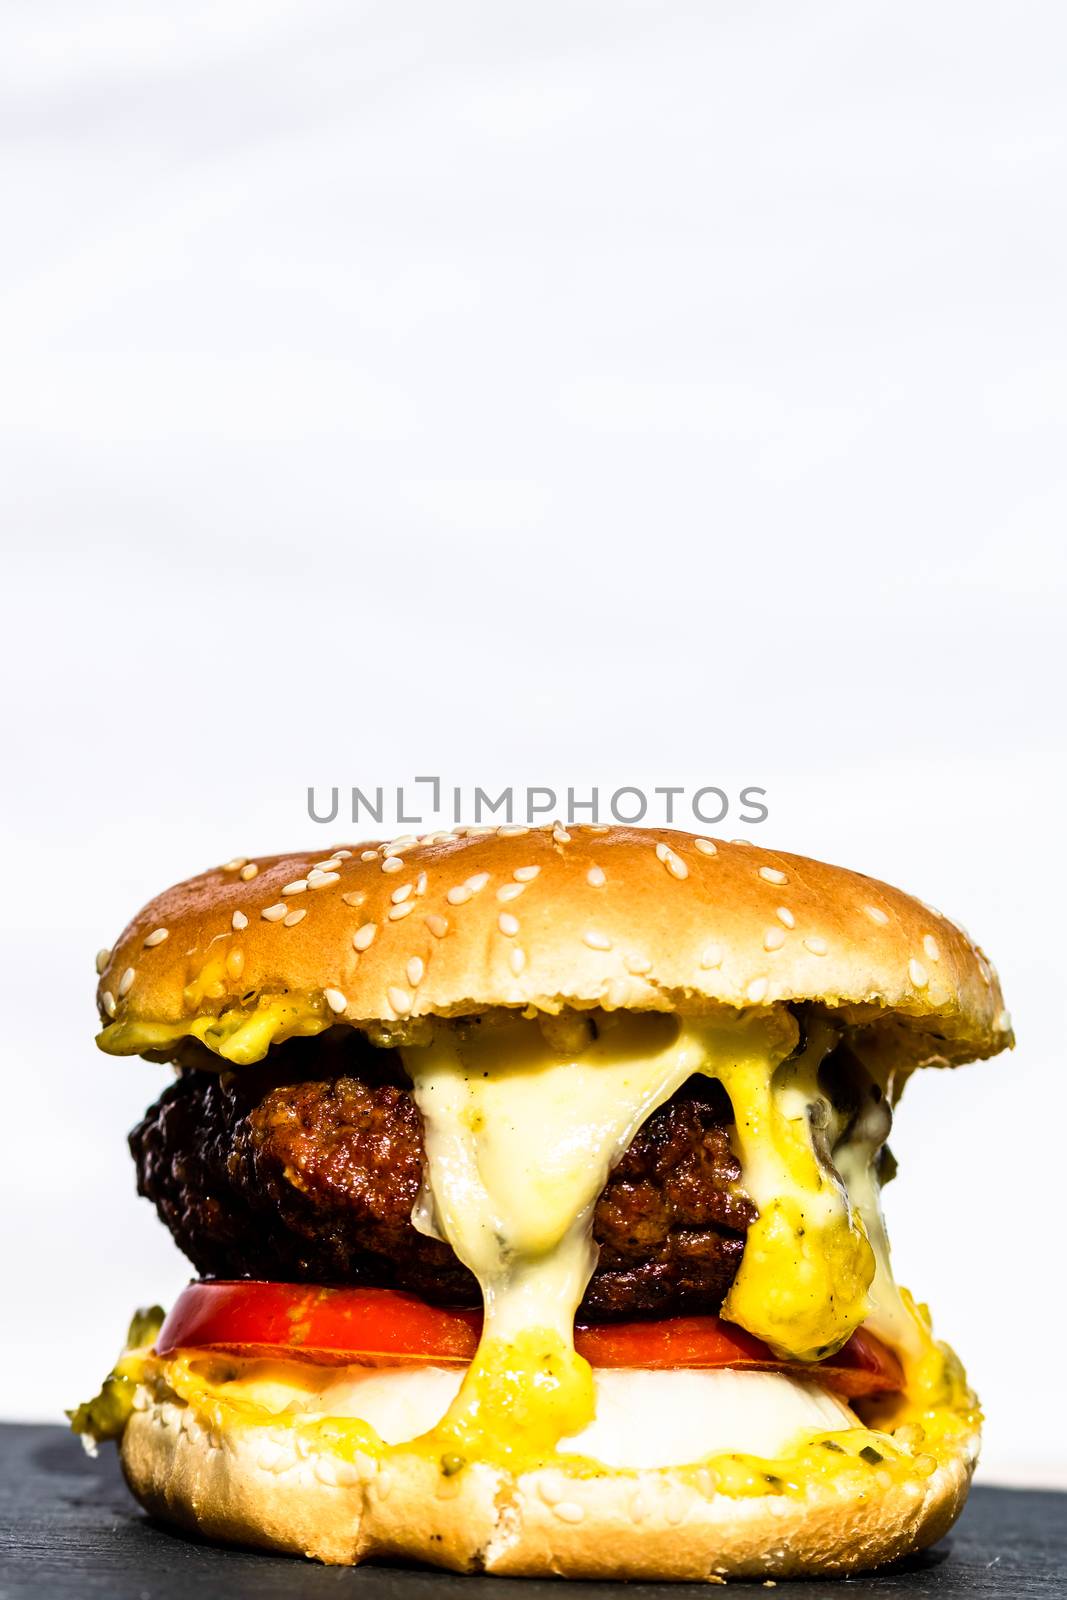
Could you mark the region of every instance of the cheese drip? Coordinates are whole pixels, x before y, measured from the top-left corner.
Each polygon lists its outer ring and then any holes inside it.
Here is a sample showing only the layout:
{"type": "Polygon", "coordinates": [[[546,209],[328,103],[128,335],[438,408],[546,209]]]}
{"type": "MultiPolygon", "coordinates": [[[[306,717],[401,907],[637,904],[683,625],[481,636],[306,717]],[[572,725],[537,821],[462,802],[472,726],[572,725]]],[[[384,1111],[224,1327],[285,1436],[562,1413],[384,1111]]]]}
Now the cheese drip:
{"type": "Polygon", "coordinates": [[[818,1083],[818,1067],[838,1037],[829,1024],[817,1018],[811,1023],[805,1049],[782,1064],[756,1052],[708,1067],[723,1083],[734,1107],[736,1141],[746,1189],[760,1213],[748,1231],[742,1262],[721,1313],[766,1342],[783,1358],[815,1361],[839,1349],[867,1315],[875,1261],[862,1218],[850,1200],[850,1189],[833,1168],[829,1151],[835,1111],[818,1083]]]}
{"type": "MultiPolygon", "coordinates": [[[[404,1048],[402,1054],[424,1122],[427,1186],[432,1226],[479,1279],[486,1309],[482,1341],[459,1395],[436,1433],[444,1448],[461,1455],[552,1454],[562,1436],[577,1433],[591,1421],[595,1410],[591,1370],[573,1349],[573,1318],[596,1262],[591,1234],[593,1209],[611,1169],[648,1116],[697,1071],[716,1071],[739,1052],[764,1060],[789,1050],[789,1041],[777,1017],[719,1024],[621,1013],[601,1017],[598,1037],[582,1052],[553,1053],[536,1024],[521,1021],[460,1032],[442,1027],[429,1046],[404,1048]]],[[[426,1205],[416,1209],[416,1224],[427,1229],[426,1205]]]]}
{"type": "Polygon", "coordinates": [[[889,1242],[882,1209],[877,1157],[888,1136],[892,1122],[885,1088],[871,1080],[866,1086],[863,1103],[845,1139],[834,1148],[834,1161],[863,1223],[873,1251],[875,1270],[870,1292],[871,1307],[864,1325],[897,1353],[905,1369],[905,1400],[888,1401],[873,1409],[884,1413],[886,1423],[916,1418],[928,1423],[937,1420],[935,1413],[948,1411],[970,1424],[977,1421],[977,1399],[968,1386],[962,1363],[947,1344],[933,1339],[927,1308],[917,1305],[909,1292],[896,1284],[891,1267],[889,1242]]]}
{"type": "MultiPolygon", "coordinates": [[[[146,1348],[126,1351],[111,1380],[121,1379],[123,1408],[82,1407],[87,1434],[103,1438],[122,1430],[133,1386],[148,1400],[187,1404],[216,1432],[234,1424],[295,1430],[294,1453],[314,1446],[352,1464],[412,1452],[438,1459],[443,1482],[474,1460],[523,1471],[548,1463],[574,1476],[652,1462],[647,1426],[618,1442],[619,1425],[629,1424],[635,1374],[592,1373],[573,1350],[573,1317],[595,1262],[592,1211],[609,1172],[645,1119],[696,1071],[720,1079],[732,1099],[745,1188],[760,1207],[725,1313],[794,1359],[835,1348],[861,1318],[904,1359],[908,1394],[859,1404],[863,1425],[814,1385],[800,1387],[843,1418],[817,1411],[780,1417],[780,1436],[746,1428],[754,1374],[644,1373],[642,1384],[693,1388],[685,1443],[673,1436],[658,1448],[661,1460],[700,1459],[714,1470],[720,1495],[803,1494],[806,1483],[828,1480],[869,1492],[871,1473],[926,1477],[977,1433],[978,1407],[953,1352],[932,1340],[927,1313],[893,1282],[879,1198],[877,1157],[888,1133],[891,1069],[852,1042],[860,1110],[835,1109],[818,1083],[819,1064],[837,1036],[828,1024],[810,1020],[804,1049],[792,1056],[800,1032],[791,1013],[778,1010],[686,1020],[665,1015],[598,1014],[595,1044],[591,1019],[576,1016],[437,1027],[431,1044],[402,1050],[425,1126],[426,1182],[413,1221],[446,1239],[481,1281],[486,1313],[482,1343],[468,1372],[351,1371],[348,1396],[340,1373],[300,1363],[247,1363],[189,1352],[161,1361],[146,1348]],[[733,1387],[743,1399],[736,1448],[726,1454],[721,1398],[733,1387]],[[706,1423],[695,1415],[698,1390],[715,1412],[706,1423]],[[442,1420],[422,1433],[439,1404],[448,1407],[442,1420]]],[[[263,1006],[259,1024],[314,1031],[315,1012],[263,1006]]],[[[769,1396],[794,1380],[754,1375],[769,1396]]],[[[211,1031],[204,1040],[217,1050],[228,1036],[211,1031]]]]}
{"type": "Polygon", "coordinates": [[[261,996],[252,1007],[234,1006],[218,1014],[206,1013],[174,1023],[131,1021],[113,1022],[95,1037],[97,1045],[104,1052],[115,1055],[158,1052],[168,1054],[186,1037],[198,1040],[223,1061],[236,1065],[249,1065],[264,1059],[270,1048],[295,1037],[311,1037],[333,1026],[336,1019],[323,999],[261,996]]]}

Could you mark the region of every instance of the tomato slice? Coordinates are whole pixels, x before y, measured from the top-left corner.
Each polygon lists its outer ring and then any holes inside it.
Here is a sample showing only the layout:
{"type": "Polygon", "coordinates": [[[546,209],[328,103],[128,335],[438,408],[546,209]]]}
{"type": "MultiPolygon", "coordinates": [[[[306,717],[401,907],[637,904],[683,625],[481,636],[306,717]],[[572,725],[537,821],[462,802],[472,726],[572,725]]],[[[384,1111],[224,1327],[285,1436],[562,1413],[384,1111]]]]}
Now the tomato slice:
{"type": "Polygon", "coordinates": [[[205,1348],[238,1354],[309,1360],[326,1364],[395,1365],[425,1361],[437,1364],[466,1364],[474,1357],[482,1321],[480,1312],[441,1310],[405,1293],[376,1289],[334,1289],[272,1282],[211,1280],[191,1283],[184,1289],[163,1324],[155,1348],[163,1356],[179,1348],[205,1348]]]}
{"type": "MultiPolygon", "coordinates": [[[[401,1365],[429,1362],[439,1365],[466,1365],[473,1357],[481,1334],[481,1313],[433,1307],[413,1296],[391,1290],[317,1287],[269,1282],[212,1280],[195,1282],[184,1289],[161,1328],[155,1347],[163,1357],[182,1349],[200,1349],[245,1356],[308,1360],[322,1364],[401,1365]]],[[[861,1329],[832,1358],[814,1365],[783,1362],[760,1340],[715,1316],[685,1316],[645,1322],[575,1326],[575,1348],[596,1367],[685,1368],[742,1368],[783,1371],[814,1378],[848,1399],[890,1392],[903,1388],[903,1372],[895,1355],[875,1337],[861,1329]]]]}

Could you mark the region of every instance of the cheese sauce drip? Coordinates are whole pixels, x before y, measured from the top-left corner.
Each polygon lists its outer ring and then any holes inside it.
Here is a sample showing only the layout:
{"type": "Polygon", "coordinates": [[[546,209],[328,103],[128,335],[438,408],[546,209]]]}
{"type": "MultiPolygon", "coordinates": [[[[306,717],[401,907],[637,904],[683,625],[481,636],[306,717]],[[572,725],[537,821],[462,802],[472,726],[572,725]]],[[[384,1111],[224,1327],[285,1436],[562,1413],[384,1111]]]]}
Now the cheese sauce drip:
{"type": "Polygon", "coordinates": [[[195,1038],[225,1062],[240,1066],[253,1064],[265,1058],[270,1048],[294,1037],[311,1037],[332,1027],[336,1020],[323,998],[261,996],[251,1008],[235,1006],[217,1015],[207,1013],[175,1023],[128,1021],[110,1023],[95,1039],[100,1050],[116,1055],[169,1051],[185,1038],[195,1038]]]}
{"type": "MultiPolygon", "coordinates": [[[[523,1020],[437,1025],[431,1044],[401,1047],[424,1123],[426,1173],[414,1224],[446,1240],[481,1282],[486,1318],[480,1347],[442,1421],[408,1443],[388,1444],[359,1416],[320,1414],[326,1397],[308,1392],[305,1416],[292,1413],[292,1393],[303,1369],[285,1363],[272,1390],[269,1370],[188,1353],[163,1361],[146,1348],[126,1351],[99,1400],[79,1410],[77,1425],[97,1439],[122,1432],[134,1387],[189,1405],[218,1431],[232,1421],[270,1425],[282,1417],[306,1440],[351,1461],[410,1450],[439,1457],[444,1482],[474,1459],[522,1470],[550,1461],[576,1475],[605,1469],[584,1453],[596,1407],[592,1373],[573,1347],[573,1318],[595,1264],[592,1212],[609,1173],[645,1120],[695,1072],[718,1078],[730,1096],[745,1189],[760,1210],[723,1312],[790,1359],[815,1359],[839,1347],[861,1321],[899,1353],[906,1369],[907,1395],[863,1405],[863,1424],[824,1435],[815,1416],[778,1461],[740,1453],[711,1456],[721,1494],[799,1493],[812,1477],[930,1473],[960,1434],[974,1434],[979,1414],[961,1367],[949,1348],[933,1341],[925,1311],[893,1283],[879,1194],[876,1160],[889,1129],[889,1078],[874,1058],[855,1061],[858,1113],[835,1108],[819,1083],[819,1066],[839,1036],[827,1022],[809,1018],[803,1049],[795,1016],[779,1009],[696,1019],[630,1013],[523,1020]]],[[[330,1025],[317,1004],[263,999],[249,1010],[182,1024],[225,1060],[257,1060],[272,1038],[312,1033],[330,1025]]],[[[178,1029],[123,1025],[107,1042],[115,1050],[164,1046],[178,1029]]],[[[302,1377],[314,1389],[322,1374],[302,1377]]]]}
{"type": "Polygon", "coordinates": [[[830,1163],[829,1134],[834,1118],[833,1107],[818,1082],[819,1065],[838,1037],[829,1024],[817,1019],[811,1023],[804,1049],[779,1065],[771,1053],[738,1051],[732,1060],[707,1064],[729,1094],[735,1117],[735,1140],[746,1189],[760,1213],[749,1229],[740,1268],[721,1312],[767,1343],[782,1357],[814,1361],[837,1351],[864,1319],[869,1308],[868,1289],[875,1274],[875,1260],[862,1218],[849,1199],[849,1189],[830,1163]]]}
{"type": "Polygon", "coordinates": [[[707,1062],[710,1031],[668,1017],[603,1016],[598,1035],[579,1052],[557,1037],[555,1050],[535,1023],[525,1021],[465,1030],[441,1028],[430,1045],[401,1051],[423,1119],[429,1205],[416,1209],[416,1224],[441,1235],[479,1279],[486,1311],[482,1341],[459,1395],[437,1431],[443,1447],[467,1455],[551,1455],[561,1437],[581,1431],[595,1414],[592,1375],[573,1347],[573,1318],[595,1264],[591,1214],[612,1165],[619,1159],[646,1118],[707,1062]]]}
{"type": "Polygon", "coordinates": [[[877,1157],[889,1134],[891,1119],[886,1088],[872,1078],[866,1085],[861,1107],[845,1139],[834,1148],[834,1161],[862,1220],[873,1251],[875,1270],[870,1292],[871,1307],[864,1325],[898,1354],[905,1369],[906,1394],[871,1409],[887,1425],[915,1419],[943,1430],[950,1425],[975,1426],[979,1420],[977,1399],[968,1386],[962,1363],[948,1345],[933,1338],[927,1308],[917,1305],[909,1292],[896,1284],[891,1267],[889,1242],[882,1210],[877,1157]]]}
{"type": "Polygon", "coordinates": [[[814,1360],[837,1349],[863,1319],[875,1263],[862,1226],[829,1159],[829,1102],[817,1084],[818,1065],[836,1035],[817,1023],[803,1052],[790,1059],[799,1031],[788,1011],[716,1020],[616,1015],[601,1018],[599,1036],[582,1051],[553,1049],[536,1026],[528,1022],[438,1031],[433,1044],[402,1051],[424,1121],[428,1199],[416,1211],[416,1224],[443,1237],[480,1281],[486,1312],[482,1342],[463,1389],[439,1430],[464,1450],[509,1449],[508,1441],[544,1454],[588,1423],[594,1411],[590,1371],[573,1349],[573,1318],[596,1261],[591,1235],[593,1209],[609,1173],[647,1117],[697,1071],[721,1079],[734,1105],[745,1185],[760,1210],[724,1313],[792,1359],[814,1360]]]}

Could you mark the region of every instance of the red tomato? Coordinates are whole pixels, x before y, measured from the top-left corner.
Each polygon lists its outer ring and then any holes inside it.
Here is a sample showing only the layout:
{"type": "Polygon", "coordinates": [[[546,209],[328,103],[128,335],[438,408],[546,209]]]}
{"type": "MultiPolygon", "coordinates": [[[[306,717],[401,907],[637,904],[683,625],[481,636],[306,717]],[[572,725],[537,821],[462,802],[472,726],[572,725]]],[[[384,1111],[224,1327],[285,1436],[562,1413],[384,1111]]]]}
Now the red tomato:
{"type": "MultiPolygon", "coordinates": [[[[338,1365],[411,1366],[415,1362],[433,1362],[439,1366],[466,1366],[477,1348],[483,1316],[474,1310],[444,1310],[396,1290],[327,1290],[297,1283],[215,1282],[191,1283],[179,1296],[154,1345],[162,1356],[184,1348],[338,1365]]],[[[904,1374],[895,1354],[871,1334],[860,1329],[836,1355],[813,1366],[780,1361],[761,1340],[718,1317],[665,1317],[657,1322],[602,1323],[574,1329],[574,1345],[593,1366],[705,1366],[743,1366],[768,1371],[787,1371],[815,1379],[848,1398],[889,1393],[904,1386],[904,1374]]]]}
{"type": "Polygon", "coordinates": [[[714,1316],[688,1316],[651,1322],[576,1327],[576,1348],[596,1367],[694,1368],[740,1367],[791,1372],[799,1376],[814,1377],[840,1394],[852,1398],[896,1391],[903,1387],[903,1372],[897,1357],[872,1334],[859,1329],[834,1356],[817,1364],[790,1363],[777,1358],[769,1347],[739,1327],[714,1316]]]}
{"type": "Polygon", "coordinates": [[[482,1320],[479,1311],[443,1311],[407,1294],[379,1289],[333,1289],[271,1282],[214,1280],[191,1283],[183,1290],[160,1330],[155,1349],[163,1356],[181,1347],[206,1348],[238,1354],[305,1359],[327,1364],[397,1365],[423,1361],[445,1364],[468,1364],[476,1349],[482,1320]]]}
{"type": "MultiPolygon", "coordinates": [[[[203,1349],[246,1356],[310,1360],[321,1364],[408,1365],[422,1361],[448,1365],[466,1365],[475,1352],[481,1329],[480,1312],[437,1309],[410,1295],[381,1289],[334,1289],[266,1282],[217,1280],[191,1283],[180,1295],[155,1341],[158,1354],[169,1355],[181,1348],[203,1349]]],[[[641,1322],[575,1327],[575,1348],[596,1367],[687,1368],[741,1368],[787,1371],[817,1379],[841,1395],[852,1398],[894,1391],[904,1386],[898,1358],[874,1336],[860,1329],[834,1357],[814,1365],[783,1362],[755,1337],[715,1316],[688,1316],[641,1322]]]]}

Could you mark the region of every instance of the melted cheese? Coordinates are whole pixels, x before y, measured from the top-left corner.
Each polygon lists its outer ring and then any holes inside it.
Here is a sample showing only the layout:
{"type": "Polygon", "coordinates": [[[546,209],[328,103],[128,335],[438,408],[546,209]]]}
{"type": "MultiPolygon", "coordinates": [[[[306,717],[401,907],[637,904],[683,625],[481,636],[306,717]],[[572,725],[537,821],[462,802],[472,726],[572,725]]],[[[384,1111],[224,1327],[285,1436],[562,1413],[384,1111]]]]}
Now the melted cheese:
{"type": "MultiPolygon", "coordinates": [[[[734,1497],[803,1496],[814,1481],[829,1482],[851,1497],[876,1492],[888,1483],[926,1477],[959,1448],[959,1433],[974,1429],[946,1408],[932,1413],[933,1426],[897,1426],[894,1435],[860,1422],[844,1404],[815,1386],[772,1373],[642,1372],[616,1370],[596,1373],[597,1419],[552,1456],[519,1453],[508,1464],[517,1470],[550,1464],[567,1477],[599,1476],[606,1468],[627,1474],[660,1463],[687,1471],[699,1492],[734,1497]],[[653,1395],[657,1378],[670,1386],[653,1395]]],[[[443,1481],[462,1470],[468,1458],[448,1448],[443,1424],[419,1433],[450,1401],[463,1377],[453,1369],[394,1369],[380,1373],[357,1369],[323,1369],[312,1363],[246,1361],[191,1352],[166,1359],[129,1351],[124,1365],[137,1384],[135,1409],[169,1403],[187,1407],[217,1436],[235,1425],[263,1433],[275,1471],[314,1450],[370,1474],[411,1453],[438,1459],[443,1481]]]]}
{"type": "Polygon", "coordinates": [[[932,1338],[929,1313],[894,1281],[875,1161],[888,1135],[891,1120],[885,1093],[872,1086],[847,1139],[835,1147],[834,1160],[854,1204],[863,1221],[876,1263],[871,1290],[871,1308],[864,1325],[898,1354],[905,1369],[906,1390],[903,1398],[896,1397],[871,1409],[883,1420],[897,1422],[921,1419],[926,1426],[975,1428],[980,1420],[976,1398],[968,1386],[962,1364],[948,1345],[932,1338]]]}
{"type": "Polygon", "coordinates": [[[863,1319],[875,1263],[864,1230],[816,1135],[829,1113],[817,1081],[818,1064],[834,1035],[817,1029],[806,1051],[782,1065],[796,1043],[796,1023],[785,1012],[700,1020],[618,1015],[606,1018],[597,1041],[579,1054],[556,1055],[533,1024],[523,1021],[463,1033],[441,1028],[433,1044],[402,1051],[424,1121],[429,1198],[416,1211],[417,1221],[446,1240],[481,1282],[486,1316],[482,1344],[457,1400],[438,1431],[466,1452],[509,1451],[515,1442],[547,1452],[590,1423],[595,1403],[589,1371],[573,1350],[573,1318],[596,1261],[591,1236],[592,1210],[609,1173],[645,1119],[696,1071],[719,1077],[734,1104],[744,1181],[760,1210],[724,1312],[786,1356],[809,1361],[838,1348],[863,1319]]]}
{"type": "Polygon", "coordinates": [[[876,1268],[862,1219],[850,1203],[848,1190],[830,1164],[826,1141],[818,1136],[831,1122],[831,1104],[818,1085],[818,1067],[837,1037],[827,1024],[813,1024],[805,1050],[778,1067],[773,1057],[756,1051],[710,1065],[728,1092],[735,1114],[735,1138],[746,1187],[760,1214],[748,1231],[740,1269],[721,1312],[769,1344],[782,1357],[815,1361],[837,1350],[864,1319],[869,1308],[867,1292],[876,1268]]]}
{"type": "Polygon", "coordinates": [[[573,1349],[573,1318],[595,1264],[591,1213],[610,1171],[647,1117],[706,1062],[716,1043],[716,1030],[670,1018],[617,1015],[606,1018],[599,1037],[578,1056],[555,1054],[534,1023],[522,1021],[463,1034],[441,1028],[432,1044],[401,1051],[423,1119],[431,1224],[479,1279],[486,1319],[479,1351],[457,1399],[438,1431],[454,1450],[481,1455],[552,1452],[561,1437],[579,1432],[593,1417],[595,1405],[591,1370],[573,1349]]]}
{"type": "Polygon", "coordinates": [[[204,1013],[172,1024],[122,1020],[110,1024],[96,1038],[97,1047],[115,1056],[163,1051],[187,1037],[196,1038],[224,1061],[237,1065],[250,1065],[263,1059],[271,1047],[293,1037],[312,1036],[332,1026],[336,1020],[324,1001],[264,996],[253,1008],[234,1007],[217,1015],[204,1013]]]}
{"type": "MultiPolygon", "coordinates": [[[[702,1461],[711,1453],[733,1450],[776,1457],[813,1432],[856,1428],[860,1424],[844,1402],[816,1385],[779,1373],[687,1370],[644,1371],[611,1369],[594,1373],[596,1418],[565,1443],[562,1454],[585,1457],[618,1469],[677,1467],[702,1461]]],[[[464,1379],[464,1371],[429,1365],[405,1368],[320,1368],[255,1360],[224,1365],[217,1360],[194,1362],[194,1372],[172,1373],[172,1380],[188,1392],[198,1379],[246,1415],[253,1408],[306,1427],[327,1419],[349,1419],[373,1430],[377,1443],[365,1435],[363,1448],[396,1448],[432,1431],[454,1403],[464,1379]]]]}
{"type": "MultiPolygon", "coordinates": [[[[708,1378],[718,1377],[716,1407],[746,1374],[593,1374],[573,1348],[573,1317],[595,1264],[592,1212],[610,1171],[647,1117],[696,1071],[719,1078],[732,1100],[744,1186],[760,1210],[723,1312],[791,1359],[815,1359],[839,1347],[862,1320],[903,1355],[909,1399],[864,1407],[865,1420],[902,1428],[899,1443],[857,1424],[852,1414],[819,1391],[820,1402],[851,1417],[808,1412],[802,1436],[786,1443],[785,1421],[799,1422],[779,1378],[759,1393],[780,1403],[780,1426],[721,1431],[726,1412],[698,1425],[705,1467],[712,1461],[721,1493],[801,1492],[809,1476],[894,1469],[915,1474],[914,1449],[976,1424],[975,1404],[952,1352],[934,1343],[920,1309],[893,1282],[873,1165],[887,1128],[886,1114],[867,1107],[843,1143],[842,1124],[818,1084],[819,1063],[835,1038],[829,1027],[813,1024],[804,1051],[792,1056],[799,1030],[791,1013],[782,1009],[693,1019],[623,1013],[598,1016],[598,1031],[522,1020],[436,1027],[431,1043],[401,1047],[424,1121],[427,1178],[412,1220],[448,1242],[481,1283],[486,1312],[482,1342],[466,1375],[428,1376],[360,1373],[345,1380],[285,1364],[272,1401],[269,1376],[180,1358],[145,1365],[147,1388],[197,1408],[214,1425],[287,1420],[341,1455],[411,1449],[440,1458],[446,1476],[479,1459],[521,1470],[544,1463],[593,1473],[638,1447],[617,1445],[631,1384],[669,1379],[690,1394],[694,1418],[708,1378]]],[[[115,1053],[161,1049],[189,1033],[230,1062],[258,1061],[273,1041],[330,1027],[332,1019],[314,1000],[262,998],[256,1006],[173,1025],[115,1023],[100,1038],[115,1053]]],[[[641,1428],[654,1428],[648,1394],[640,1400],[641,1428]]]]}

